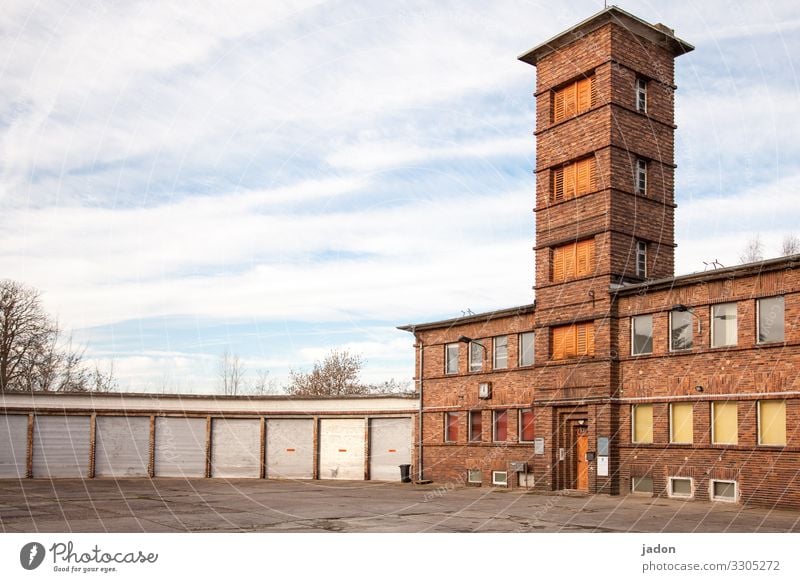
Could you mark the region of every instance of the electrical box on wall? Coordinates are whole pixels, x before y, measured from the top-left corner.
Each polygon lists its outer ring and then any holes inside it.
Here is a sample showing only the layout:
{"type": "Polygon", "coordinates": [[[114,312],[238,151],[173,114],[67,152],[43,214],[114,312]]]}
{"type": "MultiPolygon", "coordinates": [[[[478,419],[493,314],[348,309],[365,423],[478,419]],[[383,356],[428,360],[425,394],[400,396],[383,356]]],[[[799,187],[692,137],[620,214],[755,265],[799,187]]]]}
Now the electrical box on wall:
{"type": "Polygon", "coordinates": [[[479,385],[479,392],[478,396],[482,399],[486,399],[491,398],[491,382],[481,382],[479,385]]]}
{"type": "Polygon", "coordinates": [[[509,463],[511,472],[523,473],[527,471],[527,462],[515,462],[513,461],[509,463]]]}

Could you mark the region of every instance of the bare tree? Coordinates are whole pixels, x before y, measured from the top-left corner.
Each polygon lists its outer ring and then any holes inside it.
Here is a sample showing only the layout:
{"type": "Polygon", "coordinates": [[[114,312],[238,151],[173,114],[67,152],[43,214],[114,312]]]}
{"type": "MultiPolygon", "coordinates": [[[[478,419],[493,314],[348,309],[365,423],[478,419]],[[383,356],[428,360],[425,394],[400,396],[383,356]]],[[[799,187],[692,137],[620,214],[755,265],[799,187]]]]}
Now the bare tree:
{"type": "Polygon", "coordinates": [[[277,379],[271,378],[269,370],[262,369],[256,371],[254,380],[250,391],[256,395],[276,395],[282,393],[277,379]]]}
{"type": "Polygon", "coordinates": [[[44,311],[37,290],[21,283],[9,280],[0,280],[0,391],[88,391],[98,389],[106,391],[117,386],[113,374],[113,363],[108,373],[102,372],[96,366],[94,371],[87,368],[83,362],[84,351],[73,347],[71,336],[64,341],[58,323],[44,311]]]}
{"type": "Polygon", "coordinates": [[[312,371],[308,373],[291,370],[287,392],[295,396],[334,396],[364,394],[369,393],[369,388],[360,382],[359,378],[363,363],[360,356],[351,354],[346,350],[332,350],[323,360],[314,363],[312,371]]]}
{"type": "Polygon", "coordinates": [[[219,375],[221,383],[222,391],[224,395],[237,395],[244,387],[244,376],[245,370],[242,361],[238,355],[233,354],[226,348],[221,356],[220,361],[219,375]]]}
{"type": "Polygon", "coordinates": [[[781,253],[782,256],[788,256],[800,253],[800,238],[794,234],[790,234],[785,236],[782,242],[782,246],[781,253]]]}
{"type": "Polygon", "coordinates": [[[761,239],[760,234],[756,234],[748,241],[743,251],[739,256],[741,263],[749,263],[763,260],[764,256],[764,247],[761,239]]]}
{"type": "Polygon", "coordinates": [[[410,380],[404,381],[399,381],[393,377],[391,379],[378,383],[368,385],[369,392],[373,394],[409,394],[414,393],[415,390],[413,384],[410,380]]]}

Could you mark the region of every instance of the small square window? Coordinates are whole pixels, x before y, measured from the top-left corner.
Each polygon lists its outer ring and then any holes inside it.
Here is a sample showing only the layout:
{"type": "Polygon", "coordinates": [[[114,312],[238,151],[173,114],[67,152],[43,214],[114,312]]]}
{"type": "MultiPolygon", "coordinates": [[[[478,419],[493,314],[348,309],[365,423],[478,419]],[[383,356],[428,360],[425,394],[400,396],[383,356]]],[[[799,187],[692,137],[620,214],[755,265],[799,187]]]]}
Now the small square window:
{"type": "Polygon", "coordinates": [[[493,347],[494,345],[493,365],[493,369],[506,369],[508,366],[508,336],[499,336],[494,338],[493,347]]]}
{"type": "Polygon", "coordinates": [[[482,474],[481,470],[477,469],[469,469],[468,472],[468,483],[475,484],[482,484],[482,474]]]}
{"type": "Polygon", "coordinates": [[[634,493],[646,494],[653,495],[653,482],[652,477],[647,476],[645,477],[631,477],[631,492],[634,493]]]}
{"type": "Polygon", "coordinates": [[[758,322],[758,343],[783,342],[785,334],[784,311],[784,296],[767,298],[757,300],[758,308],[757,312],[758,322]]]}
{"type": "Polygon", "coordinates": [[[534,362],[534,332],[527,332],[519,335],[519,366],[531,366],[534,362]]]}
{"type": "Polygon", "coordinates": [[[676,351],[687,350],[693,348],[693,315],[688,311],[673,311],[670,312],[670,351],[676,351]]]}
{"type": "Polygon", "coordinates": [[[470,372],[478,372],[482,370],[483,366],[483,361],[485,350],[482,342],[478,341],[473,341],[469,343],[469,368],[470,372]]]}
{"type": "Polygon", "coordinates": [[[507,471],[492,471],[492,484],[500,486],[507,486],[507,471]]]}
{"type": "Polygon", "coordinates": [[[737,345],[738,340],[737,317],[737,304],[734,302],[730,303],[725,303],[712,306],[711,347],[720,347],[733,346],[737,345]]]}
{"type": "Polygon", "coordinates": [[[737,484],[735,481],[712,480],[710,490],[712,500],[717,501],[736,502],[738,497],[737,484]]]}
{"type": "Polygon", "coordinates": [[[653,319],[652,315],[635,316],[631,318],[632,355],[640,355],[653,353],[653,319]]]}
{"type": "Polygon", "coordinates": [[[682,478],[672,477],[669,481],[669,497],[690,498],[693,496],[693,484],[691,478],[682,478]]]}
{"type": "Polygon", "coordinates": [[[459,347],[459,343],[450,343],[445,345],[445,374],[458,374],[459,347]]]}

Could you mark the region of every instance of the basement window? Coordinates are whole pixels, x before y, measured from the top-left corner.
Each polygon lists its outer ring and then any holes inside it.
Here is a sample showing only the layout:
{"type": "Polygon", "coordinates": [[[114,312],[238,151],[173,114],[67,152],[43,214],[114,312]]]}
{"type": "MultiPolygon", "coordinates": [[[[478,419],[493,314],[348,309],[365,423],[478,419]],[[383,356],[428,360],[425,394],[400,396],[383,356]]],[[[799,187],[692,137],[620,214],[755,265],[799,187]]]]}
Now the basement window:
{"type": "Polygon", "coordinates": [[[494,485],[506,487],[508,483],[507,480],[507,471],[492,471],[492,484],[494,485]]]}
{"type": "Polygon", "coordinates": [[[469,469],[468,472],[468,483],[473,484],[482,484],[482,474],[481,470],[477,469],[469,469]]]}
{"type": "Polygon", "coordinates": [[[738,498],[737,484],[736,481],[711,480],[710,489],[711,499],[715,501],[736,502],[738,498]]]}
{"type": "Polygon", "coordinates": [[[672,477],[669,481],[669,496],[679,498],[691,498],[693,495],[693,483],[691,478],[684,478],[672,477]]]}
{"type": "Polygon", "coordinates": [[[652,477],[647,476],[645,477],[631,477],[631,493],[638,494],[644,494],[653,495],[653,482],[652,477]]]}

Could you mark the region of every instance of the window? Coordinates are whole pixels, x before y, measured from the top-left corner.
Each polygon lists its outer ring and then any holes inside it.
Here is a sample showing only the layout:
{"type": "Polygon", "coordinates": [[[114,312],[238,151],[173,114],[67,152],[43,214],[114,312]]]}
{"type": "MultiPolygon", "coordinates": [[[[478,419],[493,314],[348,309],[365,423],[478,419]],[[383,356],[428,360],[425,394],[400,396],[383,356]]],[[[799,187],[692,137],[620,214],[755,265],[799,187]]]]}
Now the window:
{"type": "Polygon", "coordinates": [[[784,296],[767,298],[757,300],[758,307],[757,311],[758,323],[758,343],[780,342],[784,341],[784,296]]]}
{"type": "Polygon", "coordinates": [[[643,278],[647,278],[647,243],[643,241],[636,241],[636,276],[643,278]]]}
{"type": "Polygon", "coordinates": [[[562,166],[552,171],[552,191],[551,202],[559,202],[587,194],[595,189],[596,171],[595,158],[591,156],[562,166]]]}
{"type": "Polygon", "coordinates": [[[763,400],[758,402],[758,423],[759,445],[786,445],[786,406],[784,400],[763,400]]]}
{"type": "Polygon", "coordinates": [[[595,269],[595,240],[593,238],[578,242],[566,244],[553,249],[552,258],[552,282],[560,282],[569,279],[591,275],[595,269]]]}
{"type": "Polygon", "coordinates": [[[594,322],[589,322],[552,328],[552,339],[553,359],[556,360],[582,356],[594,356],[594,322]]]}
{"type": "Polygon", "coordinates": [[[734,401],[728,401],[724,402],[711,402],[712,416],[712,444],[721,444],[734,445],[738,444],[738,403],[734,401]]]}
{"type": "Polygon", "coordinates": [[[508,336],[499,336],[494,338],[493,345],[494,349],[493,360],[493,369],[504,369],[508,367],[508,336]]]}
{"type": "Polygon", "coordinates": [[[691,498],[693,494],[693,483],[691,478],[684,478],[672,477],[669,481],[669,497],[691,498]]]}
{"type": "Polygon", "coordinates": [[[519,335],[519,366],[531,366],[534,362],[534,332],[527,332],[519,335]]]}
{"type": "Polygon", "coordinates": [[[684,403],[670,403],[670,443],[680,443],[689,444],[693,443],[693,404],[689,402],[684,403]]]}
{"type": "Polygon", "coordinates": [[[643,113],[647,113],[647,80],[643,77],[637,77],[635,90],[636,104],[636,110],[643,113]]]}
{"type": "Polygon", "coordinates": [[[593,100],[593,93],[594,89],[593,76],[578,80],[554,92],[552,98],[553,113],[552,117],[554,123],[581,113],[591,108],[593,100]]]}
{"type": "Polygon", "coordinates": [[[632,405],[632,443],[644,444],[653,443],[653,405],[649,404],[632,405]]]}
{"type": "Polygon", "coordinates": [[[737,484],[735,481],[731,481],[711,480],[710,492],[712,500],[717,501],[736,502],[738,497],[737,484]]]}
{"type": "Polygon", "coordinates": [[[507,486],[507,471],[492,471],[492,485],[507,486]]]}
{"type": "Polygon", "coordinates": [[[535,438],[534,425],[534,414],[532,409],[523,409],[519,411],[519,442],[533,442],[535,438]]]}
{"type": "Polygon", "coordinates": [[[470,411],[469,416],[469,440],[472,442],[482,442],[482,411],[478,410],[474,411],[470,411]]]}
{"type": "Polygon", "coordinates": [[[458,439],[458,435],[459,413],[455,412],[447,412],[445,416],[445,442],[456,442],[458,439]]]}
{"type": "Polygon", "coordinates": [[[469,469],[468,472],[468,483],[477,484],[482,484],[482,472],[478,469],[469,469]]]}
{"type": "Polygon", "coordinates": [[[673,351],[687,350],[693,348],[693,324],[692,320],[693,316],[689,311],[670,311],[670,350],[673,351]]]}
{"type": "Polygon", "coordinates": [[[493,441],[498,442],[504,442],[508,440],[508,415],[506,410],[497,410],[493,412],[493,441]]]}
{"type": "Polygon", "coordinates": [[[458,374],[459,343],[451,343],[445,345],[445,374],[458,374]]]}
{"type": "Polygon", "coordinates": [[[653,350],[653,320],[652,315],[643,315],[631,317],[631,323],[632,355],[650,354],[653,350]]]}
{"type": "Polygon", "coordinates": [[[631,493],[644,493],[652,495],[653,491],[653,482],[652,477],[631,477],[631,493]]]}
{"type": "Polygon", "coordinates": [[[737,343],[737,303],[725,303],[712,306],[712,316],[711,347],[735,346],[737,343]]]}
{"type": "Polygon", "coordinates": [[[473,341],[469,343],[469,368],[470,372],[477,372],[482,370],[483,366],[483,359],[485,350],[481,341],[473,341]]]}
{"type": "Polygon", "coordinates": [[[642,158],[637,158],[636,163],[635,181],[634,182],[636,194],[646,195],[647,191],[647,169],[648,161],[642,158]]]}

